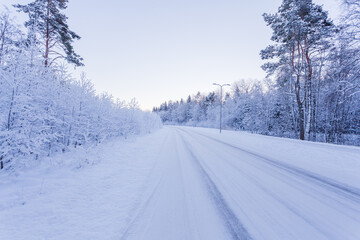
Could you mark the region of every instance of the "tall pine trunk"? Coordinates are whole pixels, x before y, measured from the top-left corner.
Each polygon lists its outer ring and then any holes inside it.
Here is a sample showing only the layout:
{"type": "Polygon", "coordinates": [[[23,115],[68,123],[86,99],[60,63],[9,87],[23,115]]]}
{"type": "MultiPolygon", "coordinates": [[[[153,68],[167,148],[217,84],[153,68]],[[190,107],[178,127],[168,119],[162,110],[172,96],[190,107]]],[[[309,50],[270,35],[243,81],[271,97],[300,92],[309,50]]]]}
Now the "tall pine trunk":
{"type": "Polygon", "coordinates": [[[49,60],[50,42],[50,22],[49,24],[50,18],[50,0],[48,0],[47,3],[48,3],[47,8],[46,28],[46,32],[45,49],[45,66],[47,67],[49,64],[49,60]]]}
{"type": "Polygon", "coordinates": [[[299,134],[300,140],[305,140],[305,136],[304,121],[304,111],[303,102],[301,101],[300,90],[300,75],[297,75],[296,80],[295,87],[296,101],[298,106],[299,118],[299,134]]]}

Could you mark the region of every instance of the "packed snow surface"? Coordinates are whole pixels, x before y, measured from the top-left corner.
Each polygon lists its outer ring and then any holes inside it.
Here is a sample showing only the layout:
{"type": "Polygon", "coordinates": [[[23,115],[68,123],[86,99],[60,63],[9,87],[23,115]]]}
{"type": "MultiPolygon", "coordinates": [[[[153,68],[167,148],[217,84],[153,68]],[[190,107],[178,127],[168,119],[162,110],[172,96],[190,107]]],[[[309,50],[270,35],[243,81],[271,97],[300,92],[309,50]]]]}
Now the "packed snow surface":
{"type": "Polygon", "coordinates": [[[69,158],[69,162],[80,158],[78,168],[71,164],[55,168],[43,164],[38,168],[22,172],[18,176],[0,175],[0,239],[136,239],[165,240],[186,239],[317,239],[360,239],[360,148],[307,142],[256,135],[242,132],[223,131],[221,135],[216,129],[180,127],[166,127],[153,134],[126,141],[113,141],[85,152],[73,152],[60,156],[69,158]]]}

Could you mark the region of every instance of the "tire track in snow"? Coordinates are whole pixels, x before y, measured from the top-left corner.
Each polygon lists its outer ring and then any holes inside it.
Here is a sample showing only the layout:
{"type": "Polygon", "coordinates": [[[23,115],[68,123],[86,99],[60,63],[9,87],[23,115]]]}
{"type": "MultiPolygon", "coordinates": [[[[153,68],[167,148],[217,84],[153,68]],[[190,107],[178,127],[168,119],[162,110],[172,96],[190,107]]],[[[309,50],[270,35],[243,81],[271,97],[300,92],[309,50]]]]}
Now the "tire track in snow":
{"type": "MultiPolygon", "coordinates": [[[[156,183],[151,189],[151,190],[146,189],[141,195],[138,200],[139,206],[134,209],[134,213],[133,216],[126,227],[119,239],[121,240],[125,240],[129,235],[132,228],[136,223],[136,222],[140,217],[157,191],[161,182],[163,175],[161,175],[161,176],[156,183]]],[[[162,147],[157,155],[161,156],[160,155],[164,147],[166,142],[168,142],[169,136],[168,134],[161,145],[162,147]]],[[[149,180],[154,173],[155,170],[158,164],[157,162],[148,175],[147,179],[149,180]]]]}
{"type": "MultiPolygon", "coordinates": [[[[251,181],[254,185],[260,189],[265,193],[278,202],[296,216],[303,220],[305,222],[309,224],[312,228],[320,233],[327,239],[332,239],[333,237],[327,233],[326,229],[321,228],[318,223],[314,221],[310,218],[302,213],[300,209],[286,201],[273,192],[263,186],[261,183],[254,175],[250,174],[232,163],[231,161],[227,161],[229,160],[225,158],[223,160],[230,166],[242,175],[244,176],[251,181]]],[[[198,141],[199,140],[193,137],[195,136],[190,136],[192,135],[185,131],[184,132],[184,133],[191,137],[194,141],[198,141]]],[[[250,164],[254,167],[259,167],[256,165],[250,164]]]]}
{"type": "Polygon", "coordinates": [[[194,133],[203,137],[219,143],[238,150],[247,154],[255,157],[272,166],[282,170],[290,173],[303,179],[306,179],[316,184],[325,188],[330,189],[342,196],[346,196],[347,198],[352,200],[356,202],[360,202],[360,189],[353,187],[347,185],[339,182],[320,175],[285,163],[270,158],[262,155],[234,145],[220,140],[197,132],[193,132],[189,133],[187,130],[179,129],[190,135],[194,133]]]}
{"type": "MultiPolygon", "coordinates": [[[[184,179],[185,174],[184,165],[181,160],[181,155],[179,149],[178,140],[182,141],[178,137],[175,139],[176,143],[176,161],[177,161],[180,173],[181,181],[182,182],[181,187],[184,194],[185,203],[184,206],[185,206],[186,222],[188,226],[189,232],[187,233],[191,235],[189,236],[193,236],[194,239],[200,239],[200,234],[198,230],[195,226],[195,224],[192,224],[191,219],[192,221],[193,217],[190,217],[189,212],[190,214],[190,207],[189,209],[190,203],[190,199],[191,199],[185,186],[190,186],[185,183],[185,177],[184,179]]],[[[186,238],[189,239],[191,238],[186,238]]]]}
{"type": "Polygon", "coordinates": [[[124,240],[129,236],[130,232],[131,229],[136,222],[142,214],[155,194],[156,190],[157,191],[161,181],[159,181],[156,186],[152,189],[149,195],[150,196],[147,196],[146,200],[142,202],[142,204],[138,207],[136,212],[126,228],[127,229],[123,232],[121,237],[118,239],[123,240],[124,240]]]}
{"type": "Polygon", "coordinates": [[[181,137],[182,141],[185,148],[188,152],[192,158],[196,166],[203,178],[210,194],[215,203],[216,207],[220,213],[230,234],[234,240],[250,240],[252,239],[246,229],[230,207],[229,206],[221,193],[214,182],[213,182],[211,178],[204,168],[204,167],[198,159],[190,148],[186,143],[182,136],[181,137]]]}

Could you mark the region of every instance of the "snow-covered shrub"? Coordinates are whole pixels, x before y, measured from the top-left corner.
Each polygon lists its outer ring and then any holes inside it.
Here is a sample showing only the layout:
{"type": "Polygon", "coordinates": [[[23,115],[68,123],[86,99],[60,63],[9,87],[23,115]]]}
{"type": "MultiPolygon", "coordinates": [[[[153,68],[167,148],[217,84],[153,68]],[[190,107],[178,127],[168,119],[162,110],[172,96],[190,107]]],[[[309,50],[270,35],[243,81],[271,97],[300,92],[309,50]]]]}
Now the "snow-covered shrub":
{"type": "Polygon", "coordinates": [[[161,126],[161,119],[155,114],[141,111],[134,100],[128,104],[118,100],[114,100],[112,96],[107,94],[96,95],[93,85],[84,74],[77,80],[71,77],[65,67],[61,65],[45,66],[42,55],[36,46],[26,41],[21,34],[15,35],[5,32],[14,39],[8,42],[3,42],[8,50],[0,54],[0,169],[13,170],[33,164],[40,158],[67,151],[72,148],[77,148],[100,143],[114,137],[146,133],[161,126]]]}

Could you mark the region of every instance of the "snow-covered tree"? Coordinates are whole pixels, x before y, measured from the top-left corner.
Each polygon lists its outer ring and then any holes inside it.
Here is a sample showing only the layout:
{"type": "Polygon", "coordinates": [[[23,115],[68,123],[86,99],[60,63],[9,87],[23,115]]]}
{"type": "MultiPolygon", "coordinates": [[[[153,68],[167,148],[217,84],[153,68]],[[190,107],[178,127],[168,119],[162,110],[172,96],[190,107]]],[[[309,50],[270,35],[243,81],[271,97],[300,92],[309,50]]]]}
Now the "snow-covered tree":
{"type": "Polygon", "coordinates": [[[16,49],[16,45],[19,45],[21,40],[22,40],[22,34],[17,25],[14,23],[14,19],[10,16],[10,13],[8,9],[4,10],[6,11],[0,13],[0,64],[6,61],[6,56],[8,56],[12,54],[16,49]]]}
{"type": "Polygon", "coordinates": [[[0,30],[2,34],[0,38],[1,49],[0,74],[0,169],[11,170],[15,171],[20,168],[36,164],[45,156],[50,156],[64,152],[77,147],[88,147],[114,137],[124,137],[135,134],[146,133],[162,125],[157,115],[143,112],[138,107],[135,100],[127,104],[119,100],[115,101],[111,95],[106,93],[97,95],[92,84],[83,73],[78,81],[72,77],[64,64],[45,65],[41,47],[31,35],[33,30],[29,28],[28,40],[12,21],[10,16],[6,12],[1,14],[0,30]]]}
{"type": "Polygon", "coordinates": [[[289,69],[291,74],[288,79],[292,84],[292,88],[295,95],[298,110],[299,126],[299,136],[301,140],[310,139],[311,126],[314,122],[315,108],[316,104],[315,91],[315,80],[319,81],[315,75],[317,64],[317,59],[321,54],[324,49],[328,49],[330,44],[328,40],[334,30],[334,26],[327,13],[323,10],[321,6],[315,4],[310,0],[283,0],[283,1],[276,14],[264,14],[264,21],[273,29],[273,34],[271,40],[276,42],[260,52],[263,60],[273,60],[263,65],[263,69],[270,75],[278,73],[285,69],[289,69]]]}

